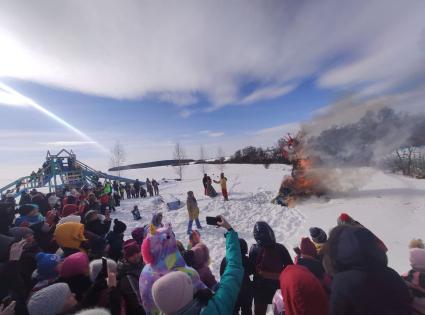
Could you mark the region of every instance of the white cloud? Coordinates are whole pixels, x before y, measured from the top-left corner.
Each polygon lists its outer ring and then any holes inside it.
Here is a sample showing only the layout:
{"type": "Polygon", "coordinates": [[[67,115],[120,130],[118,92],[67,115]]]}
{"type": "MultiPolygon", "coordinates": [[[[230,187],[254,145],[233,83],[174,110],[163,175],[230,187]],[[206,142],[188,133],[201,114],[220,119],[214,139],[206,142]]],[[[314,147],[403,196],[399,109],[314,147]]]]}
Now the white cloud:
{"type": "Polygon", "coordinates": [[[372,17],[371,13],[381,8],[375,2],[370,9],[370,13],[364,16],[365,22],[369,22],[368,26],[375,25],[376,30],[370,34],[365,35],[366,40],[360,47],[356,48],[357,52],[352,60],[341,64],[325,72],[319,79],[320,86],[329,87],[350,88],[363,85],[362,94],[367,95],[376,95],[420,77],[424,75],[425,27],[425,2],[415,3],[409,1],[403,2],[393,1],[385,8],[386,12],[382,18],[372,17]]]}
{"type": "Polygon", "coordinates": [[[300,125],[297,121],[296,123],[290,123],[271,127],[258,130],[251,132],[247,133],[250,135],[258,136],[267,135],[273,134],[280,135],[279,139],[289,133],[293,134],[298,132],[300,129],[300,125]]]}
{"type": "Polygon", "coordinates": [[[198,96],[205,96],[216,108],[233,103],[250,102],[273,95],[272,91],[255,91],[248,97],[240,92],[243,82],[253,82],[262,86],[283,87],[309,76],[319,76],[322,87],[349,87],[390,81],[393,88],[416,76],[424,74],[423,62],[425,18],[425,2],[412,0],[363,0],[351,1],[329,0],[304,2],[276,0],[268,1],[242,0],[228,1],[224,0],[150,1],[127,1],[81,0],[68,1],[44,0],[37,1],[17,0],[12,1],[0,0],[0,76],[23,79],[86,93],[117,98],[138,98],[153,95],[181,106],[196,103],[198,96]]]}
{"type": "Polygon", "coordinates": [[[289,93],[295,89],[297,85],[286,85],[284,86],[274,86],[266,87],[259,89],[256,90],[242,99],[240,103],[243,104],[249,104],[254,103],[260,101],[272,99],[289,93]]]}
{"type": "Polygon", "coordinates": [[[215,131],[205,130],[201,130],[200,132],[199,130],[199,134],[208,136],[209,137],[219,137],[224,136],[225,133],[221,131],[215,131]]]}

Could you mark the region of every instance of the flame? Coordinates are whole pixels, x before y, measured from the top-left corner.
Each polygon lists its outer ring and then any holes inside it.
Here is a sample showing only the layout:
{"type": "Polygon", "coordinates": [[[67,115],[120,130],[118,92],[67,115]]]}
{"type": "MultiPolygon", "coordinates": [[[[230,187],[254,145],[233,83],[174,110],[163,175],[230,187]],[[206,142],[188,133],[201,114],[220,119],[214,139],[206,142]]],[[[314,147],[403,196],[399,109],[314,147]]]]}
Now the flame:
{"type": "Polygon", "coordinates": [[[293,204],[294,200],[314,195],[321,195],[323,192],[320,183],[320,178],[314,170],[314,165],[313,160],[306,155],[303,149],[302,135],[292,138],[294,137],[288,136],[282,147],[282,152],[284,157],[288,158],[288,160],[292,162],[293,167],[291,176],[285,178],[282,183],[282,187],[287,189],[283,191],[289,192],[286,196],[288,204],[293,204]]]}

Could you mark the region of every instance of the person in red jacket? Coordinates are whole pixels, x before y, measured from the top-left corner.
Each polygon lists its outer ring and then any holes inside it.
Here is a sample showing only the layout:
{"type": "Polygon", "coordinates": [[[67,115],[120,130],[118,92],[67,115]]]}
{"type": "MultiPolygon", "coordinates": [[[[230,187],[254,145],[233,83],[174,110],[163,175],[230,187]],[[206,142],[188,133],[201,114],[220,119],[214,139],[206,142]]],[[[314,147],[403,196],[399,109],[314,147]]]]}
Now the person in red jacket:
{"type": "Polygon", "coordinates": [[[329,304],[328,297],[321,283],[306,267],[298,265],[288,265],[282,272],[280,276],[280,286],[285,307],[285,315],[329,315],[329,304]]]}

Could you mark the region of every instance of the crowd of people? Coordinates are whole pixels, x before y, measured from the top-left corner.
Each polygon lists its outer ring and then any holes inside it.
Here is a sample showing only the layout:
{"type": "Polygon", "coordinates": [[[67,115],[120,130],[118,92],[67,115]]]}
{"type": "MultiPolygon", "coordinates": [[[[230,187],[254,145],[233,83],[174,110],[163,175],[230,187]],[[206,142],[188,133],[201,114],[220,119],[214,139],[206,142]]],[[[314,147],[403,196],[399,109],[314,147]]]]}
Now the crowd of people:
{"type": "Polygon", "coordinates": [[[159,182],[154,179],[150,180],[148,177],[145,182],[146,190],[138,179],[132,184],[130,182],[126,182],[125,185],[117,183],[117,186],[115,190],[120,192],[121,199],[124,199],[124,192],[127,199],[138,198],[145,198],[149,195],[151,197],[159,195],[159,182]]]}
{"type": "MultiPolygon", "coordinates": [[[[114,192],[122,193],[118,183],[99,183],[96,187],[58,191],[57,193],[44,194],[35,190],[23,193],[17,205],[10,196],[0,204],[0,315],[58,315],[73,314],[98,315],[167,314],[171,315],[208,314],[247,314],[264,315],[271,306],[274,314],[299,315],[380,314],[384,315],[425,314],[425,251],[423,242],[418,238],[410,243],[411,269],[401,276],[388,266],[386,245],[371,231],[345,213],[338,216],[336,225],[328,234],[319,227],[310,227],[310,235],[301,239],[293,254],[277,240],[273,230],[267,222],[257,221],[253,227],[254,244],[249,247],[246,241],[238,236],[236,223],[233,228],[222,216],[217,217],[217,226],[224,229],[225,245],[218,275],[211,270],[208,244],[203,241],[197,201],[192,191],[187,194],[187,207],[189,214],[187,247],[184,239],[177,240],[170,223],[163,221],[162,213],[154,213],[151,223],[131,230],[131,238],[125,239],[126,224],[116,219],[112,220],[114,192]],[[192,229],[194,220],[198,229],[192,229]]],[[[223,173],[219,182],[225,199],[226,179],[223,173]]],[[[206,195],[212,180],[207,179],[205,189],[206,195]]],[[[152,179],[152,194],[156,192],[152,179]]]]}

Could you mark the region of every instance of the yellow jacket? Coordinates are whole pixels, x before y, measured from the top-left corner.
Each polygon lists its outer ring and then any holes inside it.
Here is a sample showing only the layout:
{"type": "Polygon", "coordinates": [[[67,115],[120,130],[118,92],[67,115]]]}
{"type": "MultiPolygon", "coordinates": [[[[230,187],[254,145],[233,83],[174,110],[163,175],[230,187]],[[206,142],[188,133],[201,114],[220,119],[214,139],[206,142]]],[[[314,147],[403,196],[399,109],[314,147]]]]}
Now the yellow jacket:
{"type": "Polygon", "coordinates": [[[227,178],[226,177],[220,178],[219,182],[214,180],[215,183],[219,183],[221,187],[222,190],[225,189],[227,190],[227,178]]]}

